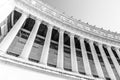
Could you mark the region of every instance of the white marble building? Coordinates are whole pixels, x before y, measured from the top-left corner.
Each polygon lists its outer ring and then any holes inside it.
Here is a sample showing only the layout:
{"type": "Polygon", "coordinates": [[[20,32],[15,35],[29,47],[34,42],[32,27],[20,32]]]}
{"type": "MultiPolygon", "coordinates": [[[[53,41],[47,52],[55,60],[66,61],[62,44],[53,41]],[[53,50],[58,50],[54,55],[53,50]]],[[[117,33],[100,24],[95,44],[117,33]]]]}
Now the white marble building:
{"type": "MultiPolygon", "coordinates": [[[[0,7],[0,62],[1,64],[6,63],[9,69],[9,65],[18,66],[14,68],[23,68],[38,72],[41,78],[43,76],[42,75],[50,77],[55,79],[59,78],[61,80],[116,80],[120,80],[120,34],[104,30],[80,21],[65,15],[39,0],[5,0],[5,2],[1,2],[0,7]]],[[[30,76],[26,74],[26,75],[30,77],[30,76]]]]}

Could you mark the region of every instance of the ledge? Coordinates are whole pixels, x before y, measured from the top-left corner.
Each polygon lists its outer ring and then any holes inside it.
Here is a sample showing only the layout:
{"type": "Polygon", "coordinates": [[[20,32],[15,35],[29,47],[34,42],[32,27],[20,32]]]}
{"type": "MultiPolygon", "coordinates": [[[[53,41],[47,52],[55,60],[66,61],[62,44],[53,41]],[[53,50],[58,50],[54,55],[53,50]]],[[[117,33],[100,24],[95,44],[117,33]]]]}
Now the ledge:
{"type": "Polygon", "coordinates": [[[88,24],[77,20],[64,14],[61,12],[60,12],[54,8],[53,8],[50,6],[46,4],[39,0],[26,0],[29,4],[30,2],[32,6],[34,6],[41,11],[51,16],[65,24],[69,25],[70,26],[77,28],[83,31],[88,32],[91,34],[93,34],[97,36],[106,37],[106,38],[119,41],[120,39],[120,34],[113,32],[112,32],[108,30],[109,31],[102,29],[104,28],[100,28],[93,26],[92,26],[88,24]]]}
{"type": "Polygon", "coordinates": [[[40,71],[44,71],[48,73],[54,74],[55,75],[56,74],[58,76],[63,76],[63,79],[65,76],[65,78],[69,77],[67,78],[72,78],[76,80],[77,79],[81,79],[81,78],[85,79],[98,80],[103,80],[105,79],[96,78],[89,76],[84,75],[72,72],[67,71],[52,67],[47,66],[43,64],[32,62],[28,60],[25,60],[21,58],[9,55],[1,51],[0,52],[0,60],[4,61],[18,65],[31,68],[32,71],[34,69],[40,71]]]}

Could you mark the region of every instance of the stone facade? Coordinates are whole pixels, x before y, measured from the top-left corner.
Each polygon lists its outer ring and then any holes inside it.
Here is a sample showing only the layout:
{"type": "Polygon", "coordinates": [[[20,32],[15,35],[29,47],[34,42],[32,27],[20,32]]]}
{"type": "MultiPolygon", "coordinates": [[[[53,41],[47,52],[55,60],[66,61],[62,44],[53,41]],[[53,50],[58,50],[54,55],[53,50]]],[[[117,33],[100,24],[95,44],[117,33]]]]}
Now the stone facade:
{"type": "MultiPolygon", "coordinates": [[[[0,37],[0,59],[6,61],[11,62],[15,64],[21,65],[26,67],[30,67],[32,69],[36,69],[40,71],[48,72],[49,74],[53,74],[53,76],[58,76],[62,78],[68,79],[83,80],[119,80],[120,78],[120,52],[119,48],[120,44],[119,39],[120,41],[120,34],[104,30],[102,28],[98,28],[94,26],[92,26],[86,23],[79,21],[64,14],[51,7],[39,0],[12,0],[12,2],[8,5],[12,5],[13,9],[8,10],[12,12],[8,14],[4,14],[5,18],[0,23],[1,36],[0,37]]],[[[2,10],[1,8],[0,11],[2,10]]]]}

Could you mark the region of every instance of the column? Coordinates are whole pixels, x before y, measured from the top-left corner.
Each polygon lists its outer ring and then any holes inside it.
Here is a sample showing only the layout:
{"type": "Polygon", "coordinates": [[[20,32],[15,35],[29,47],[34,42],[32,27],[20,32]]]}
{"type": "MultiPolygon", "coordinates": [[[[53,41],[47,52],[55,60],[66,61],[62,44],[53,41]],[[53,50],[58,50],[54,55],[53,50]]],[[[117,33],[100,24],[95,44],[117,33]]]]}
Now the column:
{"type": "Polygon", "coordinates": [[[22,25],[26,19],[27,18],[27,14],[23,13],[19,19],[13,27],[5,37],[0,44],[0,50],[4,52],[6,52],[9,47],[14,39],[18,32],[22,26],[22,25]]]}
{"type": "Polygon", "coordinates": [[[95,65],[97,72],[98,76],[102,78],[105,78],[105,76],[104,76],[102,68],[99,60],[94,46],[93,43],[94,42],[90,40],[89,42],[91,50],[91,51],[95,65]]]}
{"type": "Polygon", "coordinates": [[[78,66],[76,53],[75,45],[74,34],[69,34],[70,38],[70,44],[71,56],[71,61],[72,71],[78,73],[78,66]]]}
{"type": "Polygon", "coordinates": [[[11,15],[11,24],[13,27],[14,23],[14,10],[11,15]]]}
{"type": "Polygon", "coordinates": [[[48,28],[45,40],[42,52],[40,60],[40,63],[47,65],[47,62],[49,53],[50,43],[52,34],[52,30],[53,26],[51,25],[49,25],[48,28]]]}
{"type": "Polygon", "coordinates": [[[87,75],[92,76],[92,74],[89,61],[86,50],[84,40],[84,38],[80,38],[81,49],[82,53],[83,61],[85,72],[87,75]]]}
{"type": "Polygon", "coordinates": [[[31,32],[27,41],[25,45],[21,54],[20,53],[20,57],[21,57],[27,60],[29,57],[29,55],[31,51],[32,47],[34,43],[35,37],[36,39],[37,32],[39,28],[39,26],[41,22],[40,20],[36,20],[36,21],[31,32]]]}
{"type": "Polygon", "coordinates": [[[104,51],[102,46],[103,45],[99,43],[98,45],[101,53],[101,55],[103,59],[105,66],[106,69],[110,78],[113,80],[117,80],[115,76],[111,66],[104,51]]]}
{"type": "Polygon", "coordinates": [[[6,33],[5,30],[7,28],[4,28],[8,26],[6,24],[1,26],[0,25],[1,29],[1,33],[3,38],[5,34],[6,33]]]}
{"type": "Polygon", "coordinates": [[[57,63],[57,67],[61,69],[65,68],[64,67],[64,31],[60,29],[59,32],[59,38],[58,51],[57,63]]]}
{"type": "MultiPolygon", "coordinates": [[[[0,23],[0,43],[3,38],[5,34],[4,34],[5,32],[4,30],[6,26],[6,29],[7,29],[7,19],[5,20],[0,23]]],[[[7,31],[7,30],[6,31],[7,31]]],[[[6,32],[7,33],[7,32],[6,32]]]]}
{"type": "Polygon", "coordinates": [[[118,74],[120,77],[120,66],[114,54],[111,49],[111,46],[107,46],[108,51],[112,60],[118,74]]]}

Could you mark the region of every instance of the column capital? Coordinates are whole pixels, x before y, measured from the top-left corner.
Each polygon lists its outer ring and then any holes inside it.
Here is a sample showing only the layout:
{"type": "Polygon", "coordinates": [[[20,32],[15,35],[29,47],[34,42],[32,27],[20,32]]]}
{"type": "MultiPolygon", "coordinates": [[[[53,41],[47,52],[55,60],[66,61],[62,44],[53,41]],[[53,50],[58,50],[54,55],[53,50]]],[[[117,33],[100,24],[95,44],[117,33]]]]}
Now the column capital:
{"type": "Polygon", "coordinates": [[[77,38],[80,40],[84,40],[86,38],[80,37],[77,38]]]}
{"type": "Polygon", "coordinates": [[[72,37],[74,37],[76,35],[72,33],[68,34],[72,37]]]}
{"type": "Polygon", "coordinates": [[[113,46],[103,44],[104,47],[107,48],[111,48],[113,46]]]}
{"type": "Polygon", "coordinates": [[[120,48],[116,47],[113,49],[118,50],[120,49],[120,48]]]}
{"type": "Polygon", "coordinates": [[[68,36],[70,37],[74,37],[75,35],[75,34],[68,32],[68,36]]]}
{"type": "Polygon", "coordinates": [[[35,18],[36,21],[42,22],[42,20],[38,18],[35,18]]]}
{"type": "Polygon", "coordinates": [[[106,45],[107,48],[111,48],[113,46],[106,45]]]}
{"type": "Polygon", "coordinates": [[[102,43],[98,43],[98,46],[103,46],[103,44],[102,43]]]}
{"type": "Polygon", "coordinates": [[[92,40],[88,40],[88,42],[93,44],[95,42],[92,40]]]}
{"type": "MultiPolygon", "coordinates": [[[[89,40],[89,43],[91,43],[94,44],[98,46],[99,45],[99,43],[95,41],[92,40],[89,40]]],[[[101,44],[101,43],[100,44],[101,44]]]]}
{"type": "Polygon", "coordinates": [[[74,36],[76,35],[67,31],[64,32],[70,37],[73,36],[74,36]]]}
{"type": "Polygon", "coordinates": [[[35,22],[40,23],[42,22],[42,20],[35,18],[35,22]]]}
{"type": "Polygon", "coordinates": [[[60,33],[64,33],[66,31],[64,30],[59,28],[58,31],[60,33]]]}
{"type": "Polygon", "coordinates": [[[28,18],[30,15],[28,13],[24,12],[21,14],[25,16],[28,18]]]}
{"type": "Polygon", "coordinates": [[[47,28],[52,29],[53,29],[54,25],[50,24],[49,25],[48,23],[47,28]]]}

